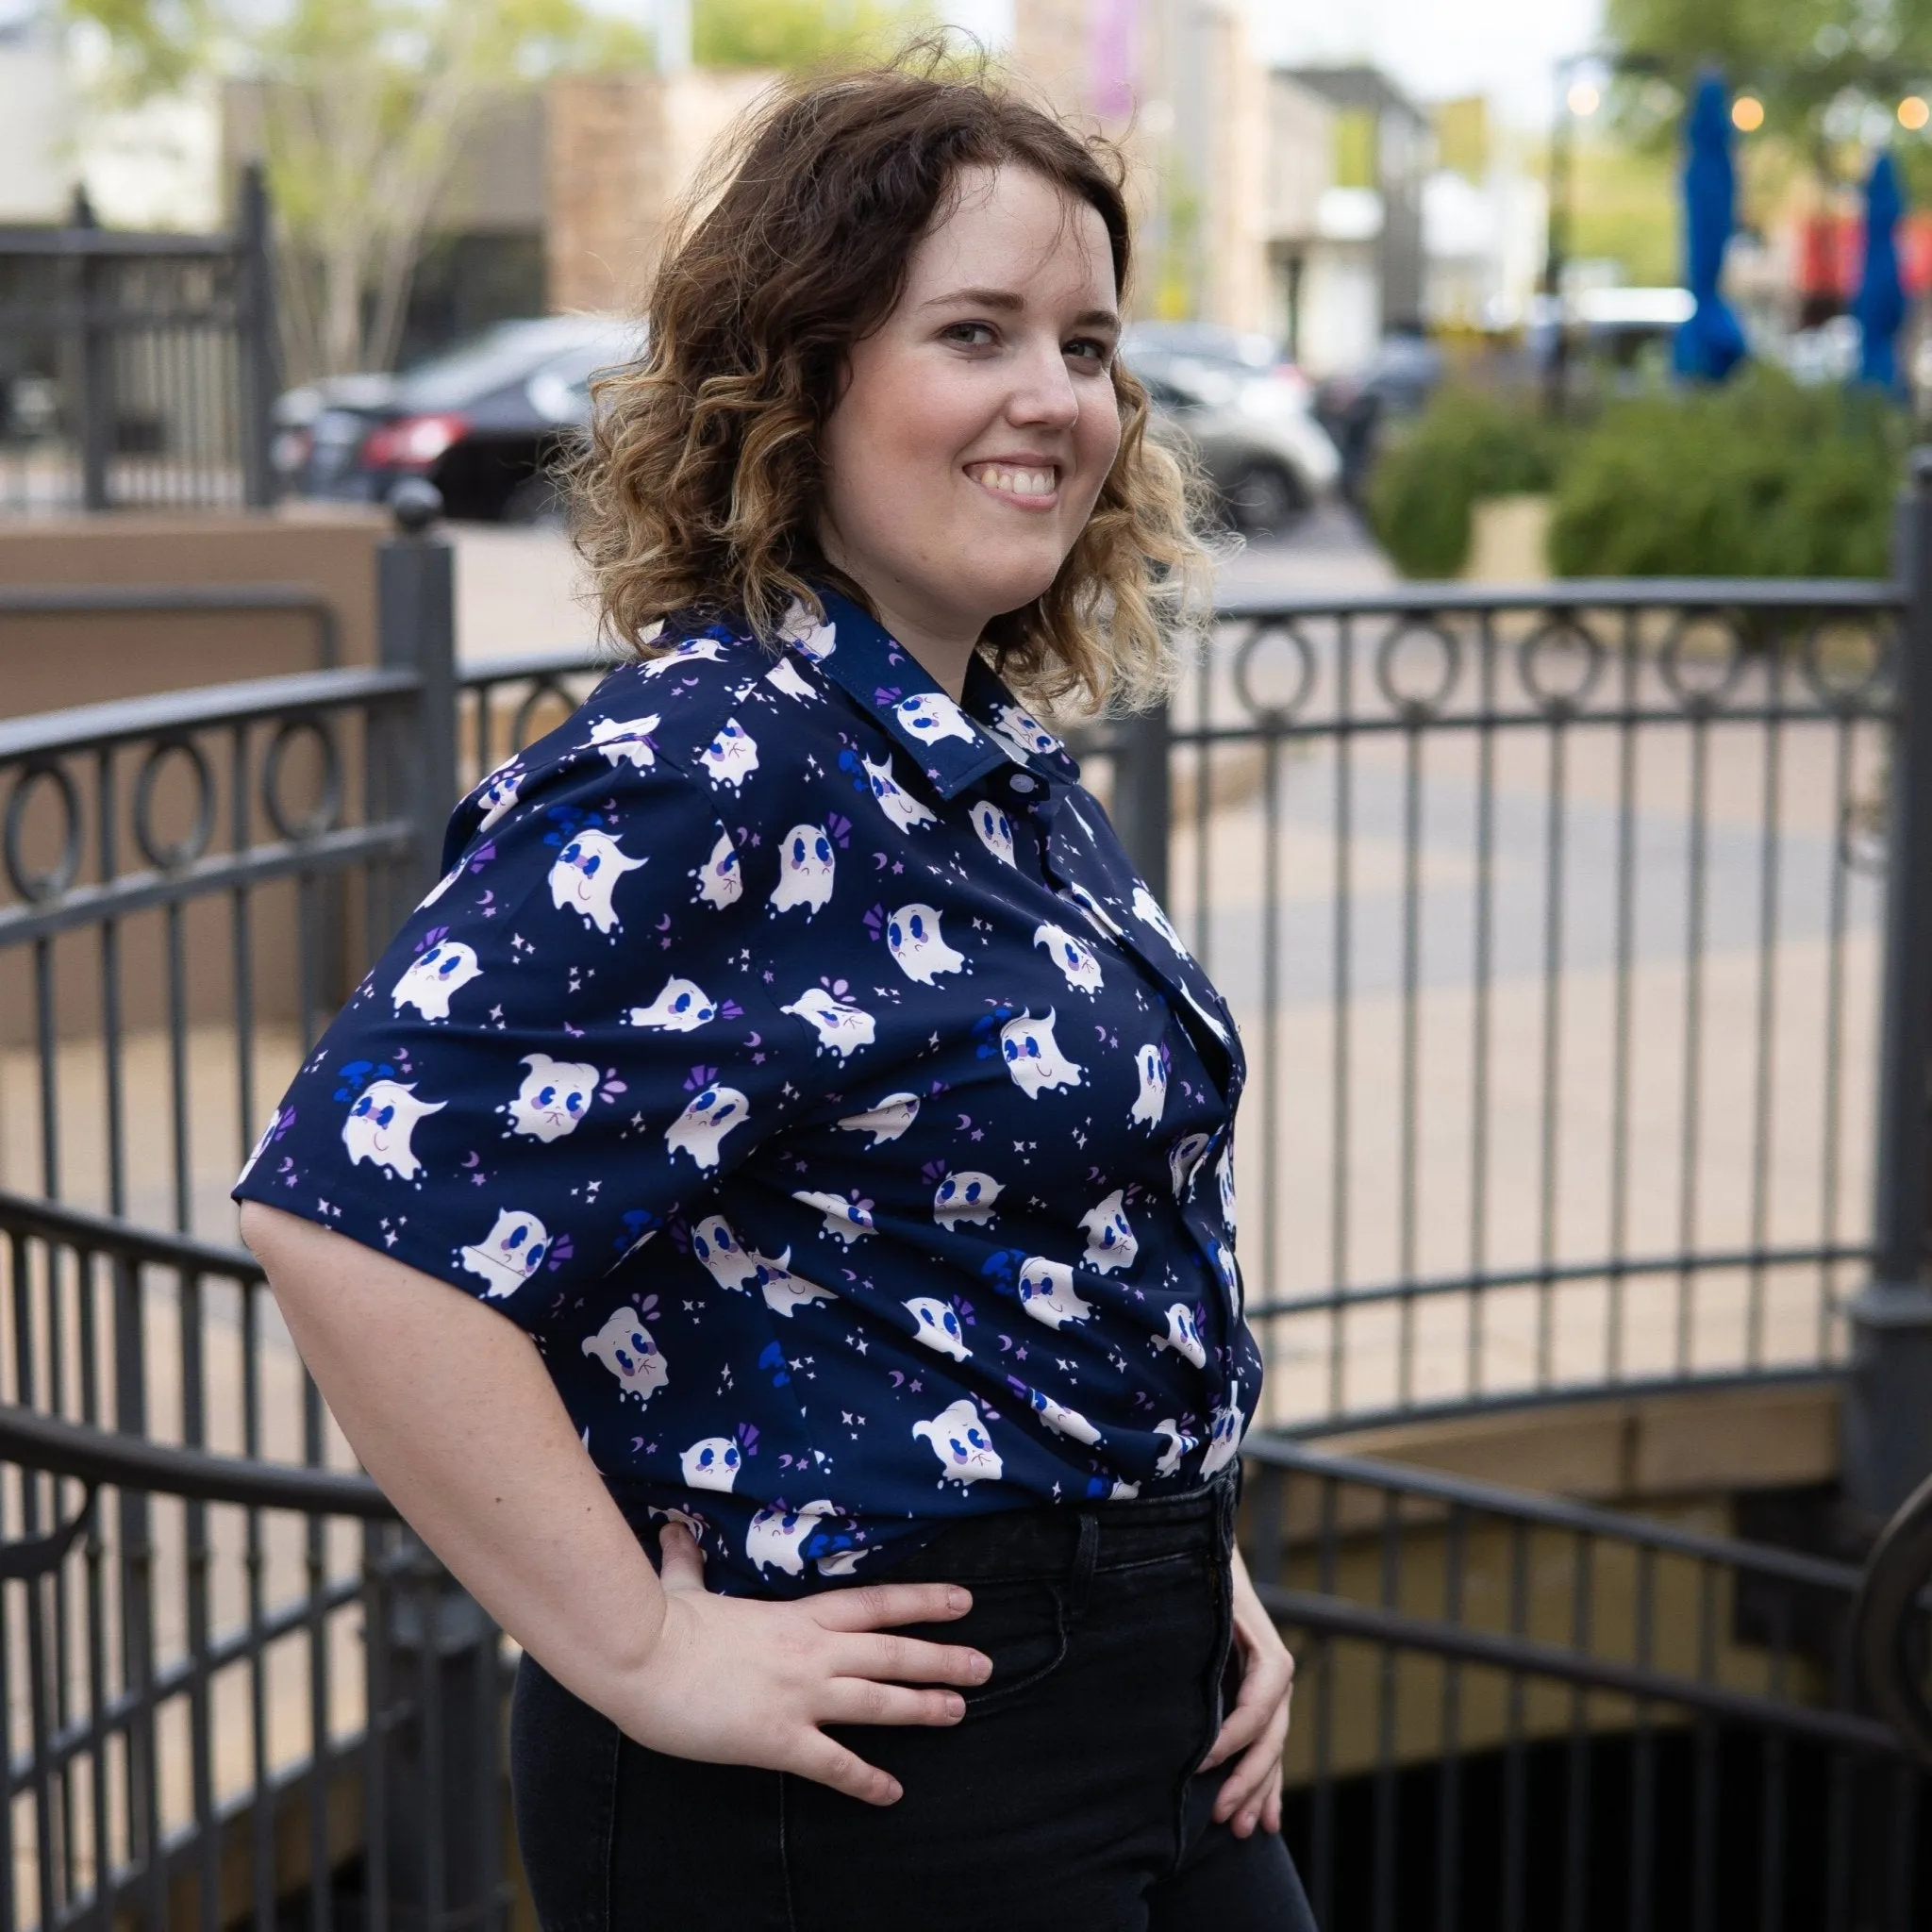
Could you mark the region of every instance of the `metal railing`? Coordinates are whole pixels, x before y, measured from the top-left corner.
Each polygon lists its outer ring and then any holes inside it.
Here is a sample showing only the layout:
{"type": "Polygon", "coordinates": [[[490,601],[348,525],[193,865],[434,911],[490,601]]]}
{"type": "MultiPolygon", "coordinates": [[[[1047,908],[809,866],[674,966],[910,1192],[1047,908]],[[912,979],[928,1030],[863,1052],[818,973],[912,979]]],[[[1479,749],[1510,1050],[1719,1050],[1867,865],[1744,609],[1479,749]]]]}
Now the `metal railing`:
{"type": "Polygon", "coordinates": [[[1529,1932],[1529,1928],[1908,1932],[1932,1912],[1932,1874],[1919,1854],[1932,1822],[1932,1728],[1925,1725],[1926,1607],[1919,1595],[1932,1571],[1932,1494],[1900,1516],[1887,1542],[1906,1555],[1874,1569],[1864,1600],[1857,1568],[1709,1534],[1695,1523],[1645,1520],[1441,1474],[1251,1437],[1243,1543],[1260,1593],[1299,1653],[1286,1827],[1324,1932],[1529,1932]],[[1889,1710],[1914,1707],[1918,1731],[1882,1722],[1860,1701],[1859,1653],[1886,1660],[1889,1710]]]}
{"type": "Polygon", "coordinates": [[[278,385],[269,209],[260,170],[242,172],[235,233],[203,236],[106,230],[84,219],[63,228],[0,227],[0,514],[136,507],[201,509],[262,506],[273,500],[272,410],[278,385]]]}
{"type": "MultiPolygon", "coordinates": [[[[1899,916],[1902,804],[1928,771],[1898,678],[1932,665],[1932,586],[1565,586],[1518,596],[1440,591],[1226,612],[1172,710],[1084,733],[1090,775],[1241,1018],[1254,1074],[1243,1122],[1243,1273],[1277,1392],[1271,1422],[1301,1427],[1619,1388],[1835,1371],[1847,1355],[1844,1292],[1908,1247],[1910,1134],[1877,1135],[1881,961],[1906,986],[1921,938],[1899,916]]],[[[501,1835],[493,1760],[461,1727],[495,1711],[497,1640],[476,1609],[337,1489],[299,1503],[284,1481],[356,1479],[248,1258],[234,1251],[227,1187],[243,1158],[277,1160],[265,1109],[435,869],[449,800],[580,700],[597,667],[567,653],[457,671],[448,554],[416,519],[379,557],[382,663],[0,723],[0,1464],[42,1472],[0,1489],[0,1649],[15,1889],[0,1924],[278,1923],[294,1894],[308,1925],[501,1924],[501,1835]],[[76,1517],[73,1483],[117,1484],[114,1511],[76,1517]],[[41,1540],[78,1520],[65,1556],[41,1540]]],[[[1740,1544],[1366,1464],[1257,1437],[1247,1540],[1279,1616],[1307,1638],[1293,1830],[1335,1924],[1591,1925],[1694,1925],[1747,1784],[1771,1824],[1813,1790],[1849,1790],[1852,1865],[1906,1856],[1870,1790],[1907,1776],[1886,1724],[1859,1710],[1839,1657],[1857,1572],[1740,1544]],[[1656,1882],[1623,1892],[1594,1877],[1624,1827],[1656,1882]],[[1599,1583],[1620,1574],[1651,1621],[1617,1649],[1599,1583]],[[1434,1805],[1436,1881],[1417,1904],[1408,1841],[1434,1805]],[[1545,1610],[1552,1539],[1567,1535],[1561,1615],[1545,1610]],[[1629,1771],[1614,1830],[1596,1816],[1614,1764],[1629,1771]],[[1464,1599],[1443,1597],[1459,1520],[1464,1599]],[[1705,1596],[1665,1581],[1703,1561],[1705,1596]],[[1710,1624],[1709,1667],[1681,1641],[1710,1624]]],[[[1883,1925],[1914,1879],[1867,1907],[1826,1864],[1757,1878],[1760,1924],[1883,1925]]],[[[1869,1588],[1867,1653],[1894,1659],[1880,1704],[1907,1737],[1916,1591],[1896,1557],[1869,1588]]]]}

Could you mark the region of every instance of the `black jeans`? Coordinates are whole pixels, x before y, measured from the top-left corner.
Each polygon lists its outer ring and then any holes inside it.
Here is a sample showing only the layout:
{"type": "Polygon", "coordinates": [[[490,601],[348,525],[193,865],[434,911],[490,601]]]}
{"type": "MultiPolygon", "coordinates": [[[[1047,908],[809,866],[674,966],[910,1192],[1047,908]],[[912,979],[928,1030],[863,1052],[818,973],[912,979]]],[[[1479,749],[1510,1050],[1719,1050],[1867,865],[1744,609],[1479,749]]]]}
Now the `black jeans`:
{"type": "Polygon", "coordinates": [[[1209,1817],[1224,1769],[1197,1773],[1236,1682],[1228,1583],[1234,1485],[1226,1479],[1191,1496],[1017,1512],[957,1526],[885,1575],[888,1581],[955,1580],[972,1589],[974,1607],[963,1620],[913,1634],[980,1647],[995,1665],[988,1684],[964,1691],[969,1713],[958,1727],[872,1727],[834,1733],[902,1782],[902,1800],[880,1810],[789,1774],[675,1759],[636,1744],[525,1657],[515,1690],[510,1747],[518,1835],[543,1932],[1314,1932],[1302,1887],[1281,1839],[1258,1831],[1242,1840],[1209,1817]]]}

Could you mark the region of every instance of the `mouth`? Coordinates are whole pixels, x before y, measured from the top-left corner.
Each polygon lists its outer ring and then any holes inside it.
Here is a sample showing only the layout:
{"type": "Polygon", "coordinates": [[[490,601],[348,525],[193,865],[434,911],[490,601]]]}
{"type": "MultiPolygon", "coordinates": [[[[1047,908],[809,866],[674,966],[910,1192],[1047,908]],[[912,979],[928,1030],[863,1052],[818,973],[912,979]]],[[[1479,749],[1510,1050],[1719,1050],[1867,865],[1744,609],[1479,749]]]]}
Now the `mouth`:
{"type": "Polygon", "coordinates": [[[1026,510],[1044,511],[1058,508],[1061,472],[1060,465],[1013,461],[985,461],[966,465],[966,475],[982,490],[998,500],[1026,510]]]}

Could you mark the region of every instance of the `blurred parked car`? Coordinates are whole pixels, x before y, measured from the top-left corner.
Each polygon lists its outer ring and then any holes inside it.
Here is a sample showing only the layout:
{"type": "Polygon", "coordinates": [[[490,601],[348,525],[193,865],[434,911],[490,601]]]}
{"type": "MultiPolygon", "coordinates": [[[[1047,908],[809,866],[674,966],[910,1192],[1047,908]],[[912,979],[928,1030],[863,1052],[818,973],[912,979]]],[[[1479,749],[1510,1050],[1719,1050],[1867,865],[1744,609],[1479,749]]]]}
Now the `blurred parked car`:
{"type": "Polygon", "coordinates": [[[1122,354],[1149,392],[1155,433],[1196,457],[1230,523],[1246,535],[1281,535],[1335,490],[1341,463],[1334,443],[1311,413],[1309,388],[1293,365],[1280,361],[1270,340],[1200,324],[1133,324],[1123,334],[1122,354]]]}
{"type": "Polygon", "coordinates": [[[1315,412],[1341,453],[1343,494],[1357,503],[1386,423],[1419,414],[1443,378],[1444,363],[1441,348],[1424,335],[1412,331],[1394,331],[1383,337],[1366,364],[1348,375],[1330,378],[1320,386],[1315,398],[1315,412]]]}
{"type": "Polygon", "coordinates": [[[641,348],[637,325],[599,317],[561,316],[501,323],[473,341],[396,375],[358,375],[330,378],[284,394],[276,406],[275,464],[294,494],[379,504],[406,477],[423,477],[437,486],[451,517],[525,523],[545,520],[558,509],[552,466],[590,421],[589,385],[594,373],[633,359],[641,348]]]}

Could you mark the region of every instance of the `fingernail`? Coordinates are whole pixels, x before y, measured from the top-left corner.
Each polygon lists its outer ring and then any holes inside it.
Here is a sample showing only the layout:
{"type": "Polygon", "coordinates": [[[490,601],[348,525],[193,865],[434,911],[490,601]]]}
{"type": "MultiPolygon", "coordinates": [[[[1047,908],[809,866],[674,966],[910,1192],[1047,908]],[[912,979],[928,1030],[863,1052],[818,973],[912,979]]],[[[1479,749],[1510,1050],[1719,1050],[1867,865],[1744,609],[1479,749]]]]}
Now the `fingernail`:
{"type": "Polygon", "coordinates": [[[949,1715],[956,1719],[962,1718],[965,1711],[964,1699],[955,1694],[947,1698],[947,1707],[949,1715]]]}
{"type": "Polygon", "coordinates": [[[971,1607],[971,1597],[964,1590],[954,1588],[947,1591],[947,1607],[957,1611],[965,1611],[971,1607]]]}
{"type": "Polygon", "coordinates": [[[990,1657],[976,1652],[972,1658],[971,1673],[975,1681],[983,1681],[991,1676],[992,1666],[990,1657]]]}

